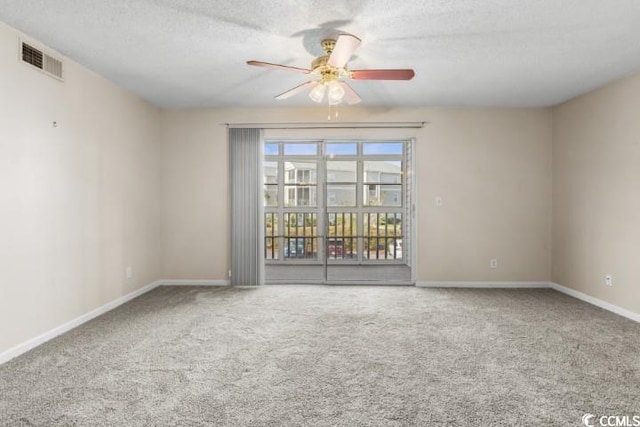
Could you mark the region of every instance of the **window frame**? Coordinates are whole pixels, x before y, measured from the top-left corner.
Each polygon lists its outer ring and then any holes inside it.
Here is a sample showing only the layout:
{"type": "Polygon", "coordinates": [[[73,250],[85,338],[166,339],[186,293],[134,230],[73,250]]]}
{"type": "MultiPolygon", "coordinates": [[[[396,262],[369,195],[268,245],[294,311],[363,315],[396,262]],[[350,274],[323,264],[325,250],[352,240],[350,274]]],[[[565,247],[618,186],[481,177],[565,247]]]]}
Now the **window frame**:
{"type": "MultiPolygon", "coordinates": [[[[408,264],[408,229],[411,213],[408,204],[410,190],[407,185],[408,168],[410,164],[409,157],[411,140],[304,140],[268,139],[264,144],[278,144],[278,155],[265,154],[264,162],[278,162],[278,190],[279,200],[277,206],[264,206],[265,214],[269,213],[277,215],[280,232],[279,256],[275,259],[265,259],[265,263],[287,264],[294,263],[317,264],[324,262],[324,257],[329,256],[320,245],[324,245],[324,235],[329,231],[328,214],[356,213],[358,259],[342,260],[329,259],[332,263],[337,261],[341,264],[368,264],[393,263],[408,264]],[[400,259],[384,259],[365,257],[365,239],[372,237],[365,237],[365,215],[377,214],[401,214],[401,230],[395,244],[405,248],[400,259]],[[314,259],[285,259],[284,254],[284,246],[286,237],[284,237],[284,213],[317,213],[316,231],[318,252],[314,259]],[[286,162],[316,162],[316,206],[286,206],[285,195],[285,187],[299,186],[296,191],[304,186],[297,183],[300,176],[304,177],[304,170],[295,171],[294,175],[296,183],[285,183],[284,167],[286,162]],[[368,161],[400,161],[400,183],[392,184],[381,182],[364,182],[364,164],[368,161]],[[379,192],[380,185],[390,185],[400,187],[400,193],[396,196],[399,200],[398,206],[375,206],[365,205],[365,193],[370,185],[377,186],[379,192]],[[329,161],[356,161],[356,182],[328,182],[326,166],[329,161]],[[355,184],[356,206],[329,206],[327,186],[338,184],[355,184]],[[365,144],[380,143],[402,143],[402,154],[363,154],[365,144]],[[285,154],[285,146],[289,144],[316,144],[316,155],[299,155],[285,154]],[[340,144],[356,144],[357,154],[324,154],[326,144],[340,144]]],[[[345,236],[329,236],[337,239],[345,236]]]]}

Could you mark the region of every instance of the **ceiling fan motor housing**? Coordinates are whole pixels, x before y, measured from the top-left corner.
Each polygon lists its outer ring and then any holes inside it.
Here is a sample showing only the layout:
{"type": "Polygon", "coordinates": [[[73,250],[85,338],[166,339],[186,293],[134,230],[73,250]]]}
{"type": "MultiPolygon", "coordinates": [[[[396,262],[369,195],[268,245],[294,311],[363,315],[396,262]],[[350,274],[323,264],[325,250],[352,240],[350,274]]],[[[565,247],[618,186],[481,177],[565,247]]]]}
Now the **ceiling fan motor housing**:
{"type": "Polygon", "coordinates": [[[321,43],[321,47],[325,51],[325,55],[315,58],[311,64],[311,69],[313,73],[317,73],[320,77],[319,83],[324,84],[347,77],[346,65],[344,68],[338,68],[327,64],[336,44],[336,39],[324,39],[321,43]]]}
{"type": "Polygon", "coordinates": [[[322,48],[325,52],[328,57],[332,52],[336,44],[336,40],[334,39],[326,39],[322,40],[321,45],[322,48]]]}

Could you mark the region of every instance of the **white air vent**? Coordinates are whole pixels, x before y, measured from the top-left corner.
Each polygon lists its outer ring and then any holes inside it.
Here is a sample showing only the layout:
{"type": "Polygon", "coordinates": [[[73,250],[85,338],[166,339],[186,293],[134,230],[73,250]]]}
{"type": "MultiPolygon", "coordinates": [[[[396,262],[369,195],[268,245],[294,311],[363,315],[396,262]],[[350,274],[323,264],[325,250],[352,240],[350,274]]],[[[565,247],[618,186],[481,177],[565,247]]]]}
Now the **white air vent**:
{"type": "Polygon", "coordinates": [[[47,74],[58,79],[63,80],[63,63],[59,60],[45,53],[41,50],[25,42],[21,42],[21,60],[25,63],[37,68],[47,74]]]}

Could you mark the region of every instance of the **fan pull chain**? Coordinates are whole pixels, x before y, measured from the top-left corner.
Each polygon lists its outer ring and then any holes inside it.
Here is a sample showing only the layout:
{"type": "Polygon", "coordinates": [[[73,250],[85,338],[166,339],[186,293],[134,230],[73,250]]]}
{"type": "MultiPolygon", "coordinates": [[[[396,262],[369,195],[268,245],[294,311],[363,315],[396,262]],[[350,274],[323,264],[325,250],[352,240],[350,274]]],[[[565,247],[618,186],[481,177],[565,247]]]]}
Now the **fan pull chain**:
{"type": "MultiPolygon", "coordinates": [[[[330,104],[328,104],[328,113],[327,120],[331,121],[332,120],[332,116],[331,111],[332,105],[330,104]]],[[[337,120],[339,116],[338,108],[337,104],[335,107],[334,105],[334,118],[337,120]]]]}

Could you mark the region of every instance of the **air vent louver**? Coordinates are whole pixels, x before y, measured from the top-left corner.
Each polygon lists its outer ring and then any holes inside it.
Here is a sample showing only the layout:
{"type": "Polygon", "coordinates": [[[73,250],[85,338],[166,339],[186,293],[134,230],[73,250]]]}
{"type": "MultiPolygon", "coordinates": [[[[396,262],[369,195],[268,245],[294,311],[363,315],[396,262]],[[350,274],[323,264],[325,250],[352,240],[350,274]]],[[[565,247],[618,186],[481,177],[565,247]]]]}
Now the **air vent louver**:
{"type": "Polygon", "coordinates": [[[62,80],[63,76],[63,65],[61,61],[24,42],[21,43],[22,49],[21,55],[22,61],[35,67],[41,70],[47,74],[56,78],[62,80]]]}
{"type": "Polygon", "coordinates": [[[48,73],[58,78],[62,79],[62,62],[52,57],[45,54],[44,57],[44,66],[43,70],[48,73]]]}
{"type": "Polygon", "coordinates": [[[40,69],[44,68],[43,67],[43,53],[31,46],[25,43],[22,43],[22,60],[27,63],[32,65],[40,69]]]}

